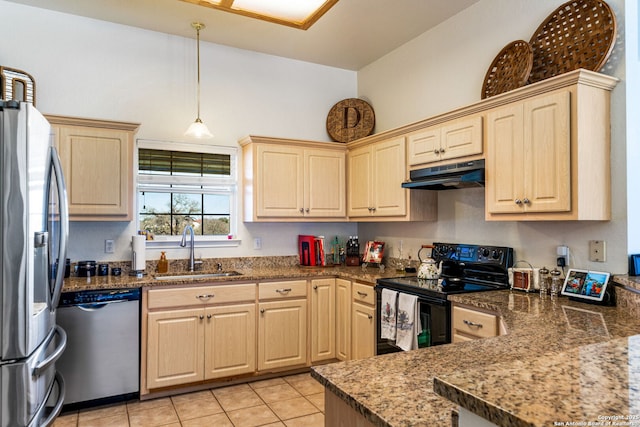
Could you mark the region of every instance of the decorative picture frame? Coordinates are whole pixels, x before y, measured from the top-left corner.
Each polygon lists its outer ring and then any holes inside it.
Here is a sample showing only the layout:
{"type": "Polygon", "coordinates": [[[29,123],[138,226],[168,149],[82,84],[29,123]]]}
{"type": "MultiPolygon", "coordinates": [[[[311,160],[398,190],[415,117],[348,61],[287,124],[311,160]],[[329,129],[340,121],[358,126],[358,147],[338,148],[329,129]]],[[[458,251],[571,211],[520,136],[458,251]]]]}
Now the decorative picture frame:
{"type": "Polygon", "coordinates": [[[363,263],[370,263],[381,264],[383,259],[384,251],[384,242],[380,241],[369,241],[366,243],[365,250],[363,256],[363,263]]]}
{"type": "Polygon", "coordinates": [[[604,297],[606,288],[609,281],[610,273],[576,269],[570,269],[567,274],[561,291],[561,295],[582,299],[602,302],[604,297]]]}

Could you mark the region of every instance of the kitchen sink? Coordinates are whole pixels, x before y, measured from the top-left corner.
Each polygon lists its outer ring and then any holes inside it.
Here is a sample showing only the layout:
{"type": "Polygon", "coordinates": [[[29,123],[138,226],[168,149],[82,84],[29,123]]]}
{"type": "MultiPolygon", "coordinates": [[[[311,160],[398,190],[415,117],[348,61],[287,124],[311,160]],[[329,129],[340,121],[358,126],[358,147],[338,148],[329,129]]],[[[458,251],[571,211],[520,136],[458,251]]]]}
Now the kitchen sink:
{"type": "Polygon", "coordinates": [[[155,280],[165,281],[180,280],[190,280],[212,278],[228,277],[239,276],[243,274],[236,271],[226,271],[228,272],[206,273],[188,273],[180,275],[155,276],[155,280]]]}

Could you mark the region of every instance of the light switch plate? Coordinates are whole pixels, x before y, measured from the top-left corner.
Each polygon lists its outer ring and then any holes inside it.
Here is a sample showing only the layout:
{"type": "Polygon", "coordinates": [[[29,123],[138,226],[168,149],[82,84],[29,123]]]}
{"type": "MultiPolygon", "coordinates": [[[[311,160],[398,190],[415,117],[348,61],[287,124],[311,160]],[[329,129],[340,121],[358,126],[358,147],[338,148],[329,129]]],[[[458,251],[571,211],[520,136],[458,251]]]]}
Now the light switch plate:
{"type": "Polygon", "coordinates": [[[104,250],[105,253],[114,253],[114,240],[110,239],[107,239],[103,242],[105,243],[104,250]]]}
{"type": "Polygon", "coordinates": [[[601,240],[589,240],[589,260],[595,262],[606,262],[606,246],[605,241],[601,240]]]}
{"type": "Polygon", "coordinates": [[[261,237],[255,237],[253,240],[253,249],[256,250],[261,250],[262,248],[262,241],[261,237]]]}

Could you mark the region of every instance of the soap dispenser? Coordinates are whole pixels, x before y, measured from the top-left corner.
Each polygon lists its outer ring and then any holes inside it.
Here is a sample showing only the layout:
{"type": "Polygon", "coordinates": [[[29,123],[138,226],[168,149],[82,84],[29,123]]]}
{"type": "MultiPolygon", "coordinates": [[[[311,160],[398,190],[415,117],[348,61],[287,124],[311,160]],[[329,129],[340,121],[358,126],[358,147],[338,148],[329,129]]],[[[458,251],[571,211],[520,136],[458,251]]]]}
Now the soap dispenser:
{"type": "Polygon", "coordinates": [[[166,255],[164,251],[161,252],[160,260],[158,261],[157,270],[158,273],[167,273],[168,271],[168,260],[166,259],[166,255]]]}

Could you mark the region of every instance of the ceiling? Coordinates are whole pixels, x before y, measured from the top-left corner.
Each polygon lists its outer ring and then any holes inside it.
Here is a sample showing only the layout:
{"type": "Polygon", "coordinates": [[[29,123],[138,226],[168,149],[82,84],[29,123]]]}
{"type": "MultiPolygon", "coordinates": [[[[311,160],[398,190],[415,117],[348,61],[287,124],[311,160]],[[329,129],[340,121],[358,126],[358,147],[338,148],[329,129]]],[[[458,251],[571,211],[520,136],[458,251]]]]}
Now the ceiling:
{"type": "Polygon", "coordinates": [[[97,19],[195,39],[195,33],[190,22],[199,21],[207,26],[200,32],[201,40],[234,47],[351,70],[358,70],[480,0],[340,0],[323,17],[307,30],[296,29],[176,0],[8,0],[14,2],[97,19]]]}

